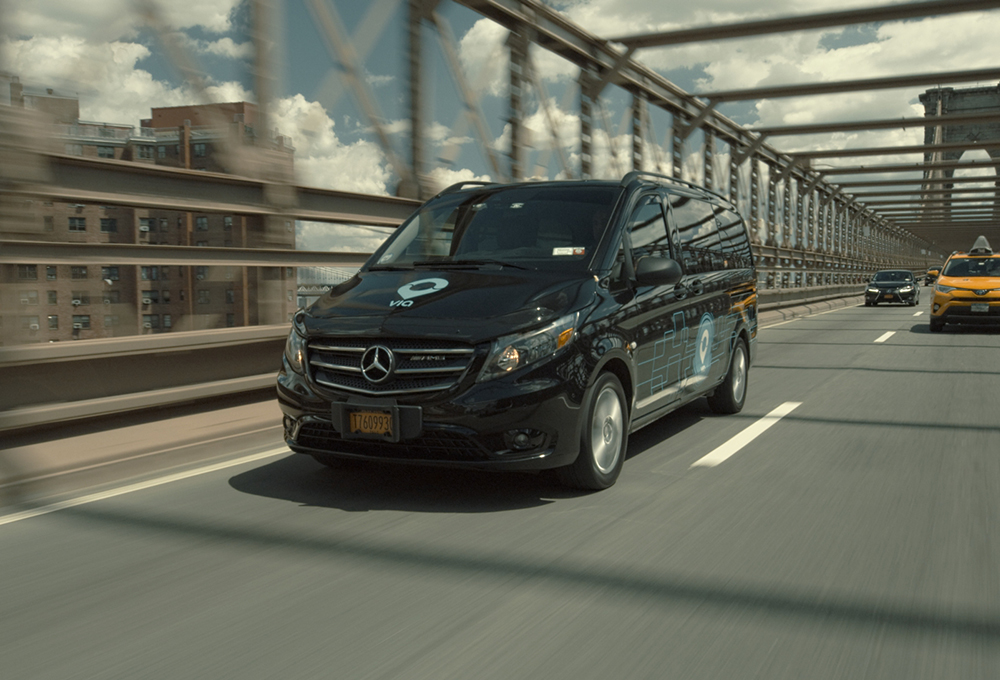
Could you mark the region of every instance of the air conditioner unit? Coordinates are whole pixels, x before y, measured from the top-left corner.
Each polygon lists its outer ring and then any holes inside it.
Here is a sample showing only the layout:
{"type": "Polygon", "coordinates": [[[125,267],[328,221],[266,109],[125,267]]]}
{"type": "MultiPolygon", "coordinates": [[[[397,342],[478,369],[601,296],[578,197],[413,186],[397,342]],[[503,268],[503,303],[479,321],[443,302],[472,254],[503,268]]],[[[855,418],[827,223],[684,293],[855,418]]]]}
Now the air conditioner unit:
{"type": "Polygon", "coordinates": [[[27,299],[21,299],[20,302],[20,304],[24,305],[28,305],[29,304],[29,300],[27,299]]]}
{"type": "Polygon", "coordinates": [[[73,329],[76,330],[80,330],[83,328],[83,324],[81,323],[74,323],[73,325],[73,329]]]}
{"type": "Polygon", "coordinates": [[[196,275],[196,277],[197,280],[203,280],[205,277],[205,275],[201,274],[196,275]]]}
{"type": "Polygon", "coordinates": [[[78,306],[82,304],[81,300],[79,299],[73,299],[71,303],[74,306],[78,306]]]}
{"type": "Polygon", "coordinates": [[[140,232],[149,232],[151,228],[147,225],[142,225],[138,228],[140,232]]]}
{"type": "Polygon", "coordinates": [[[38,331],[39,329],[39,325],[37,324],[31,324],[30,323],[29,328],[31,331],[38,331]]]}
{"type": "Polygon", "coordinates": [[[143,328],[146,329],[150,329],[152,328],[152,324],[148,322],[147,322],[143,324],[143,328]]]}
{"type": "Polygon", "coordinates": [[[111,304],[111,300],[109,298],[105,298],[103,301],[105,305],[109,305],[111,304]]]}
{"type": "Polygon", "coordinates": [[[152,304],[152,300],[149,298],[143,298],[142,300],[142,304],[144,305],[148,305],[152,304]]]}

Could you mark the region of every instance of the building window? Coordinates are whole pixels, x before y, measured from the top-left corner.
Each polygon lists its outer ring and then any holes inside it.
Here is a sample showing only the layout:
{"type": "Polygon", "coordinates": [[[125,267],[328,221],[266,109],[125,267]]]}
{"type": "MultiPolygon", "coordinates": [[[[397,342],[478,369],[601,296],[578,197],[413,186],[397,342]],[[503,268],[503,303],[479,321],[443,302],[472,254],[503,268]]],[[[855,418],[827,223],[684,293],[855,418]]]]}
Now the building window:
{"type": "Polygon", "coordinates": [[[226,289],[225,294],[225,302],[232,305],[235,301],[234,289],[226,289]]]}
{"type": "Polygon", "coordinates": [[[58,315],[48,315],[47,319],[48,321],[48,328],[51,330],[56,330],[59,328],[58,319],[58,315]]]}
{"type": "Polygon", "coordinates": [[[207,216],[198,216],[195,221],[196,225],[196,230],[201,231],[208,231],[208,220],[207,216]]]}
{"type": "Polygon", "coordinates": [[[161,266],[159,271],[161,280],[165,280],[169,279],[169,266],[161,266]]]}
{"type": "Polygon", "coordinates": [[[286,293],[286,297],[289,302],[293,301],[293,291],[291,290],[287,290],[286,293]]]}
{"type": "Polygon", "coordinates": [[[105,328],[109,328],[118,326],[120,322],[119,315],[104,315],[104,324],[105,328]]]}
{"type": "Polygon", "coordinates": [[[232,216],[224,216],[224,230],[231,230],[233,225],[233,220],[232,216]]]}
{"type": "Polygon", "coordinates": [[[160,230],[163,231],[167,231],[168,227],[168,219],[166,218],[160,218],[159,222],[160,230]]]}
{"type": "Polygon", "coordinates": [[[81,305],[89,305],[90,301],[89,292],[85,291],[73,291],[71,294],[74,306],[81,305]]]}
{"type": "Polygon", "coordinates": [[[159,266],[144,266],[140,268],[141,280],[159,280],[159,266]]]}
{"type": "Polygon", "coordinates": [[[200,304],[210,304],[210,294],[209,290],[205,289],[199,289],[197,292],[197,302],[200,304]]]}
{"type": "Polygon", "coordinates": [[[90,320],[90,315],[72,315],[73,327],[75,329],[91,329],[90,320]]]}
{"type": "Polygon", "coordinates": [[[159,304],[159,291],[157,290],[142,291],[142,298],[143,304],[159,304]],[[145,302],[149,299],[149,303],[145,302]]]}
{"type": "Polygon", "coordinates": [[[46,280],[57,280],[57,266],[46,266],[46,280]]]}
{"type": "Polygon", "coordinates": [[[195,278],[198,280],[202,280],[206,279],[207,275],[207,267],[203,266],[194,266],[195,278]]]}
{"type": "Polygon", "coordinates": [[[162,293],[162,302],[167,303],[171,302],[171,295],[169,290],[163,290],[162,293]]]}
{"type": "Polygon", "coordinates": [[[157,329],[160,327],[160,320],[159,315],[153,314],[143,315],[143,324],[144,328],[148,328],[157,329]]]}
{"type": "Polygon", "coordinates": [[[166,156],[166,147],[164,146],[158,146],[157,151],[159,160],[160,159],[164,159],[166,156]]]}
{"type": "Polygon", "coordinates": [[[43,216],[43,228],[45,232],[50,232],[54,231],[54,220],[53,216],[43,216]]]}
{"type": "Polygon", "coordinates": [[[182,302],[186,300],[186,293],[184,289],[181,289],[179,292],[180,301],[182,301],[182,302]]]}
{"type": "Polygon", "coordinates": [[[116,304],[120,302],[120,291],[116,290],[112,290],[110,291],[105,291],[103,294],[103,302],[106,304],[116,304]]]}
{"type": "Polygon", "coordinates": [[[208,242],[203,240],[201,241],[196,241],[196,246],[199,247],[206,247],[208,246],[208,242]]]}
{"type": "Polygon", "coordinates": [[[202,157],[206,156],[206,150],[207,152],[206,144],[202,143],[196,143],[193,145],[194,151],[194,155],[197,157],[202,157]]]}
{"type": "Polygon", "coordinates": [[[47,293],[47,301],[49,305],[54,305],[58,303],[58,298],[57,291],[49,290],[47,293]]]}
{"type": "Polygon", "coordinates": [[[71,266],[71,279],[86,279],[88,276],[88,271],[86,266],[71,266]]]}
{"type": "Polygon", "coordinates": [[[74,232],[82,232],[86,231],[86,217],[69,217],[68,219],[69,231],[74,232]]]}
{"type": "Polygon", "coordinates": [[[97,146],[98,157],[103,158],[115,158],[114,148],[109,146],[97,146]]]}
{"type": "Polygon", "coordinates": [[[227,327],[235,327],[235,313],[227,313],[226,318],[227,327]]]}
{"type": "Polygon", "coordinates": [[[21,328],[24,330],[28,330],[35,331],[39,330],[39,316],[20,316],[21,324],[21,328]]]}
{"type": "Polygon", "coordinates": [[[137,157],[140,159],[153,159],[153,147],[148,145],[139,145],[136,147],[137,151],[137,157]]]}
{"type": "Polygon", "coordinates": [[[106,281],[119,281],[119,266],[107,266],[102,268],[102,278],[106,281]]]}
{"type": "Polygon", "coordinates": [[[172,328],[172,316],[169,314],[163,314],[163,328],[172,328]]]}
{"type": "Polygon", "coordinates": [[[65,153],[68,155],[83,156],[83,150],[82,145],[78,144],[65,144],[65,153]]]}
{"type": "Polygon", "coordinates": [[[25,280],[37,280],[37,265],[17,265],[18,279],[25,280]]]}
{"type": "Polygon", "coordinates": [[[38,305],[38,291],[32,290],[28,290],[26,291],[20,291],[20,303],[23,305],[38,305]]]}
{"type": "Polygon", "coordinates": [[[152,218],[140,218],[140,223],[139,232],[148,232],[156,230],[156,220],[152,218]]]}
{"type": "Polygon", "coordinates": [[[101,231],[106,233],[117,232],[117,220],[114,218],[100,218],[100,225],[101,231]]]}

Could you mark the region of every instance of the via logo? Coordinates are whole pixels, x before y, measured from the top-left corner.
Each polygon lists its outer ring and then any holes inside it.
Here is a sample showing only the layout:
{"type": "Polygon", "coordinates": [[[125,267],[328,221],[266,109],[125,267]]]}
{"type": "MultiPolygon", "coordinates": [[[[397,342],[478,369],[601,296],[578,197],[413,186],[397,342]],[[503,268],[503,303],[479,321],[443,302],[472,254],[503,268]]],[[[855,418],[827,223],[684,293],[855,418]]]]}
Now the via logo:
{"type": "Polygon", "coordinates": [[[711,367],[712,359],[711,350],[714,339],[714,318],[711,314],[707,313],[702,316],[699,326],[696,350],[693,367],[695,375],[703,377],[707,375],[711,367]]]}
{"type": "Polygon", "coordinates": [[[440,291],[448,286],[448,281],[440,278],[430,278],[412,282],[403,286],[398,289],[397,293],[402,299],[398,300],[394,300],[389,303],[389,307],[411,307],[413,304],[413,299],[422,296],[440,291]]]}

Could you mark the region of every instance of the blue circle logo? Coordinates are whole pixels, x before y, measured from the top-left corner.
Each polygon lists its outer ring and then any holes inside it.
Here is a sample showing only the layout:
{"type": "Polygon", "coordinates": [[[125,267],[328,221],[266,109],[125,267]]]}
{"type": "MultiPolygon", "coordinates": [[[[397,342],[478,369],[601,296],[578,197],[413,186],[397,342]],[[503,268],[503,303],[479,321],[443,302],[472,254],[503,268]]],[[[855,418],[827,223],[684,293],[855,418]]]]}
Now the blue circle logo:
{"type": "Polygon", "coordinates": [[[693,367],[695,375],[700,376],[706,376],[711,368],[712,358],[712,347],[714,339],[714,318],[711,314],[707,313],[702,316],[698,330],[693,367]]]}

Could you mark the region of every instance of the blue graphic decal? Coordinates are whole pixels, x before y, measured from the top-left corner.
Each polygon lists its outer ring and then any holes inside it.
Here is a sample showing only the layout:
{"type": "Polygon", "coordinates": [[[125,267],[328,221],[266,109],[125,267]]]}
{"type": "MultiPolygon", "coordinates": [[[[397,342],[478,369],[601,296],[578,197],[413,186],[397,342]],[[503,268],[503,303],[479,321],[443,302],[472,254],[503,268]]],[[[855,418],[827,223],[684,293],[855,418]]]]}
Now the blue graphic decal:
{"type": "Polygon", "coordinates": [[[711,367],[713,358],[713,350],[715,325],[713,316],[707,313],[702,316],[699,326],[695,351],[693,359],[693,370],[695,375],[703,377],[707,376],[711,367]]]}

